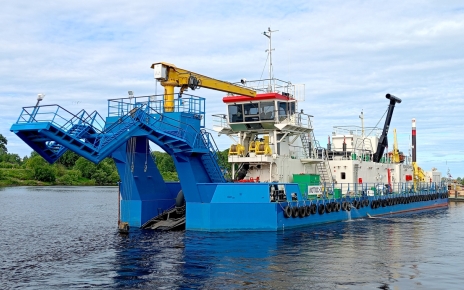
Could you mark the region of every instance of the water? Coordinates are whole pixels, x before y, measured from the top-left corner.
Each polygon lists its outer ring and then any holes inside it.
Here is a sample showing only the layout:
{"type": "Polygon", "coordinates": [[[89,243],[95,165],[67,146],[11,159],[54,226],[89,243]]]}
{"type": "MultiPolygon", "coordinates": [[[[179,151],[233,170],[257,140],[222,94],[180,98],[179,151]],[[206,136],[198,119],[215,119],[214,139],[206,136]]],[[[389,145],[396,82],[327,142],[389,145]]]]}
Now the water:
{"type": "Polygon", "coordinates": [[[462,289],[464,262],[464,205],[451,203],[449,208],[384,219],[368,219],[310,227],[300,230],[290,230],[274,233],[213,233],[181,232],[163,233],[135,230],[128,237],[117,234],[117,189],[113,187],[17,187],[0,189],[0,221],[2,228],[0,239],[0,289],[115,288],[206,289],[238,289],[242,288],[287,289],[462,289]]]}

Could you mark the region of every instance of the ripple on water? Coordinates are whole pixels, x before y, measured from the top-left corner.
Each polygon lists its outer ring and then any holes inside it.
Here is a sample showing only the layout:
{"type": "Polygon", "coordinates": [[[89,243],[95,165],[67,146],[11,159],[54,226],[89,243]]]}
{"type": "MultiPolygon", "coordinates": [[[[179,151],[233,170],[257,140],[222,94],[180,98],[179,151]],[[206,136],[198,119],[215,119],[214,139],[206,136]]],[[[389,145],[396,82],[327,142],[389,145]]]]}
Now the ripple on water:
{"type": "Polygon", "coordinates": [[[237,289],[244,288],[300,289],[317,288],[365,289],[408,289],[412,288],[459,289],[462,281],[460,277],[464,264],[463,230],[464,204],[451,204],[450,208],[382,219],[368,219],[352,222],[329,224],[275,233],[217,233],[183,232],[162,233],[138,230],[132,231],[129,236],[121,236],[116,233],[117,211],[117,187],[17,187],[0,190],[0,217],[4,230],[0,238],[0,288],[20,288],[43,289],[78,287],[117,288],[165,288],[237,289]]]}

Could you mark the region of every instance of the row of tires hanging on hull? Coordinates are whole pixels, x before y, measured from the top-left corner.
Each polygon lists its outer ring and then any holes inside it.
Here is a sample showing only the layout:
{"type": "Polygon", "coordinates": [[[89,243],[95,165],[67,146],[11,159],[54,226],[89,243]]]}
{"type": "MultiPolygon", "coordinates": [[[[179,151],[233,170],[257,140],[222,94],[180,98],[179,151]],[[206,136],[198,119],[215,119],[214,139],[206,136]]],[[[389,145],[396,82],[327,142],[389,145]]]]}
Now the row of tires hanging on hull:
{"type": "Polygon", "coordinates": [[[358,209],[370,206],[371,209],[376,209],[380,207],[386,207],[401,204],[407,204],[417,202],[427,201],[439,199],[445,199],[449,197],[446,193],[437,193],[433,194],[429,194],[409,196],[389,197],[387,198],[370,200],[366,198],[357,200],[349,201],[347,200],[340,202],[335,201],[322,203],[312,203],[308,205],[297,206],[292,206],[288,205],[282,209],[285,218],[293,217],[294,218],[300,217],[301,218],[316,214],[317,213],[321,215],[327,213],[343,211],[351,211],[352,208],[358,209]]]}

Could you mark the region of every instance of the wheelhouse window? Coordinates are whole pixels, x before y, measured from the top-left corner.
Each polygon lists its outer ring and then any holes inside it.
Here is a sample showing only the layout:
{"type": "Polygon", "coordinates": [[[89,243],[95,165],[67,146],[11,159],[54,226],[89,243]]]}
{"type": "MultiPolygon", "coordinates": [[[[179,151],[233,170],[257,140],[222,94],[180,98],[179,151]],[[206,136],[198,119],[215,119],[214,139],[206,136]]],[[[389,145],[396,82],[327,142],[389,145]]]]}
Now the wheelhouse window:
{"type": "Polygon", "coordinates": [[[293,115],[295,112],[295,102],[290,102],[289,104],[288,102],[289,115],[293,115]]]}
{"type": "Polygon", "coordinates": [[[244,104],[244,108],[245,120],[247,122],[259,121],[259,114],[258,116],[259,110],[259,104],[257,103],[247,103],[249,104],[244,104]]]}
{"type": "Polygon", "coordinates": [[[274,102],[261,102],[260,105],[260,112],[259,114],[260,120],[274,120],[274,110],[275,112],[274,102]]]}
{"type": "Polygon", "coordinates": [[[243,122],[243,109],[242,104],[238,104],[240,105],[230,105],[228,106],[229,120],[230,123],[241,122],[243,122]]]}
{"type": "Polygon", "coordinates": [[[285,102],[279,102],[278,107],[278,116],[280,121],[285,120],[287,116],[287,103],[285,102]]]}
{"type": "Polygon", "coordinates": [[[341,179],[346,179],[346,173],[345,172],[341,172],[341,179]]]}

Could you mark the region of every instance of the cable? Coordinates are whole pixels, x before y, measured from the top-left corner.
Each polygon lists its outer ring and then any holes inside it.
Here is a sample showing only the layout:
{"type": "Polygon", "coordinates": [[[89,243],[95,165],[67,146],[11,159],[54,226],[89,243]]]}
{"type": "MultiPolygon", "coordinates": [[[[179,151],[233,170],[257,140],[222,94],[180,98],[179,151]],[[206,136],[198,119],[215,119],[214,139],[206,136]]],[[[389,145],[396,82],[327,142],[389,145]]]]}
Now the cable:
{"type": "Polygon", "coordinates": [[[387,109],[383,115],[379,120],[377,124],[375,125],[371,131],[366,137],[370,137],[369,136],[374,130],[375,128],[376,130],[377,126],[383,118],[387,112],[389,110],[387,109]]]}

